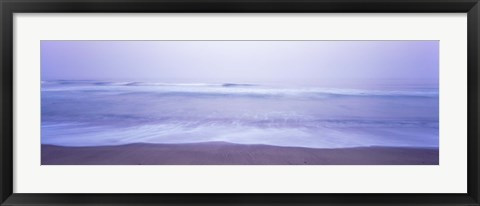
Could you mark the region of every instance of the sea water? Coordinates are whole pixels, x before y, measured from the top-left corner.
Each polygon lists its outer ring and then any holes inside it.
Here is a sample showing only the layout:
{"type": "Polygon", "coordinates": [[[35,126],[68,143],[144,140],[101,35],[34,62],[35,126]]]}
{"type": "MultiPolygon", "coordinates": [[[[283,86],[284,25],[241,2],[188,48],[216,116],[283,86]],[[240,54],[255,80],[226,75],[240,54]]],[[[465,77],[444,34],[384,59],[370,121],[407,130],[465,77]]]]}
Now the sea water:
{"type": "Polygon", "coordinates": [[[330,148],[376,146],[413,147],[439,147],[439,107],[438,88],[421,85],[401,85],[378,88],[357,88],[318,86],[297,86],[221,83],[174,83],[59,80],[55,81],[42,81],[41,96],[41,143],[65,146],[84,146],[117,145],[136,143],[182,143],[223,142],[243,144],[261,144],[281,146],[320,148],[330,148]]]}

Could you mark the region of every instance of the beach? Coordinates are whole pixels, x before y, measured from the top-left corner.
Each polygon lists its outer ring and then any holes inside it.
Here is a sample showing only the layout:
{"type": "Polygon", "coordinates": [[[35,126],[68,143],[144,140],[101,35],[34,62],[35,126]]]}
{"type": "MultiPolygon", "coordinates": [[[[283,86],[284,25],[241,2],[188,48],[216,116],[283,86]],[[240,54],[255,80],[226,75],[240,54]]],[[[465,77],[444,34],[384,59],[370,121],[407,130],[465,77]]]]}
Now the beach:
{"type": "Polygon", "coordinates": [[[43,165],[252,165],[437,165],[439,144],[438,105],[438,90],[426,87],[406,87],[359,90],[355,89],[237,84],[181,84],[138,82],[60,81],[50,81],[42,83],[42,121],[41,136],[43,165]]]}
{"type": "Polygon", "coordinates": [[[288,147],[264,145],[258,145],[235,144],[223,142],[207,142],[205,143],[161,144],[140,143],[112,146],[97,146],[75,147],[58,146],[42,144],[41,149],[42,157],[41,161],[42,165],[439,165],[438,148],[393,147],[365,147],[343,148],[320,148],[288,147]]]}
{"type": "Polygon", "coordinates": [[[439,165],[440,112],[439,101],[439,41],[433,41],[52,41],[41,41],[41,110],[40,141],[42,149],[41,164],[46,165],[439,165]]]}

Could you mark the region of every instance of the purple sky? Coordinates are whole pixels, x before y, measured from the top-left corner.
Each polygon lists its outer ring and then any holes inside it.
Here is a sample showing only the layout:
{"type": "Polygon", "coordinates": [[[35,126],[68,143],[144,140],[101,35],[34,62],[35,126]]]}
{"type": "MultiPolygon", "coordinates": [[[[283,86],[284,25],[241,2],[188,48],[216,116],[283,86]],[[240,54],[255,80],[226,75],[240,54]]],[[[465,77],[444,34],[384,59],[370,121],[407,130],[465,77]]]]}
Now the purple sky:
{"type": "Polygon", "coordinates": [[[41,41],[41,62],[42,80],[102,80],[127,81],[184,82],[221,83],[225,82],[244,83],[271,83],[286,82],[294,84],[313,84],[321,82],[353,82],[407,80],[412,83],[438,84],[439,41],[41,41]]]}

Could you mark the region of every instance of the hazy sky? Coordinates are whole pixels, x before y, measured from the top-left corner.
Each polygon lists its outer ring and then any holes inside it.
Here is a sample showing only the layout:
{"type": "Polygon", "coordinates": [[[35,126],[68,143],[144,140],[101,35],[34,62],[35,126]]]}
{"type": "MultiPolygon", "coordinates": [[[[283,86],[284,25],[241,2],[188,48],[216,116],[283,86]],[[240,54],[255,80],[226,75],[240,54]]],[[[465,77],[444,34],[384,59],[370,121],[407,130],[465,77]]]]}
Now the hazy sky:
{"type": "Polygon", "coordinates": [[[245,83],[282,82],[295,83],[340,82],[344,81],[357,82],[398,79],[417,83],[438,84],[439,56],[439,41],[433,41],[41,41],[41,60],[42,80],[93,80],[176,82],[192,82],[221,83],[226,82],[245,83]]]}

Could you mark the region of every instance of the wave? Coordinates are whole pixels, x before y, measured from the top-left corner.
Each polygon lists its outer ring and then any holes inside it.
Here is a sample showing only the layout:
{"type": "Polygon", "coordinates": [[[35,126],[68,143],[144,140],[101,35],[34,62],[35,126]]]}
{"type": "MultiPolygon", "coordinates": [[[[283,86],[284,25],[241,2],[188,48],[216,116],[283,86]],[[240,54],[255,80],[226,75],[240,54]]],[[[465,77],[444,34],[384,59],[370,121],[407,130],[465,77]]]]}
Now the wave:
{"type": "Polygon", "coordinates": [[[252,86],[256,86],[253,84],[248,84],[226,83],[221,83],[217,84],[209,83],[172,83],[150,82],[127,81],[124,82],[106,81],[83,80],[53,80],[49,81],[41,81],[42,84],[59,85],[87,85],[110,86],[184,86],[191,87],[212,86],[233,87],[252,86]]]}
{"type": "MultiPolygon", "coordinates": [[[[132,125],[151,124],[163,124],[174,123],[178,126],[185,127],[199,127],[207,125],[221,125],[227,127],[245,126],[259,128],[295,128],[299,129],[328,128],[435,128],[439,129],[438,119],[433,118],[425,119],[406,120],[402,119],[391,120],[385,119],[370,120],[350,119],[312,119],[308,117],[270,115],[264,114],[261,118],[252,116],[235,118],[227,117],[210,118],[200,117],[173,117],[175,116],[148,117],[136,115],[124,115],[102,114],[92,115],[88,117],[73,114],[69,114],[68,122],[89,122],[95,125],[101,125],[105,123],[115,122],[118,124],[132,125]]],[[[43,121],[62,122],[54,117],[44,119],[43,121]]]]}
{"type": "Polygon", "coordinates": [[[112,127],[99,125],[79,124],[69,124],[49,122],[42,122],[42,143],[69,146],[83,146],[116,145],[134,143],[187,143],[221,141],[242,144],[264,144],[282,146],[294,146],[316,148],[332,148],[366,146],[415,146],[438,147],[438,127],[395,127],[391,128],[381,127],[359,127],[345,128],[319,127],[312,129],[289,127],[262,127],[246,125],[205,124],[184,124],[174,123],[146,124],[128,127],[112,127]]]}
{"type": "Polygon", "coordinates": [[[229,83],[225,83],[221,85],[223,86],[221,87],[249,87],[256,86],[258,85],[250,84],[241,84],[229,83]]]}
{"type": "Polygon", "coordinates": [[[89,84],[94,85],[117,86],[210,86],[233,87],[246,87],[259,86],[254,84],[238,83],[217,83],[219,84],[211,83],[171,83],[153,82],[149,82],[127,81],[124,82],[106,81],[82,80],[52,80],[48,81],[41,81],[42,84],[76,84],[87,85],[89,84]]]}
{"type": "Polygon", "coordinates": [[[46,85],[42,89],[42,91],[70,91],[77,90],[90,92],[93,91],[124,91],[124,93],[141,92],[143,93],[148,92],[153,94],[172,95],[199,96],[237,96],[260,97],[312,97],[317,98],[340,97],[346,96],[371,97],[438,97],[438,89],[398,90],[371,90],[349,89],[327,88],[303,87],[289,88],[268,86],[264,86],[255,84],[237,83],[223,83],[219,84],[205,83],[166,83],[144,82],[123,82],[101,81],[77,80],[58,80],[56,81],[42,81],[42,85],[46,85]],[[52,85],[60,87],[48,87],[52,85]],[[113,86],[111,88],[102,86],[113,86]],[[62,86],[73,86],[71,87],[61,87],[62,86]]]}

